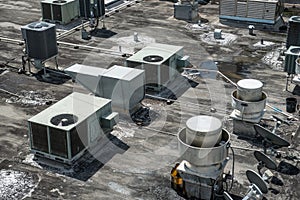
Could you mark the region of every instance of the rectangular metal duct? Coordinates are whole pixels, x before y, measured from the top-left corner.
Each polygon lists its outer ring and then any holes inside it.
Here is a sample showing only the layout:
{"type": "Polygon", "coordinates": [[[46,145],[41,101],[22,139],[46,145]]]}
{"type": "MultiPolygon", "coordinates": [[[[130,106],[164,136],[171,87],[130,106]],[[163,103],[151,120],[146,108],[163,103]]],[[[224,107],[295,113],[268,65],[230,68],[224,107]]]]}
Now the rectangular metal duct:
{"type": "Polygon", "coordinates": [[[77,93],[75,92],[53,105],[28,120],[31,149],[32,152],[38,155],[69,164],[71,164],[83,154],[85,150],[95,145],[100,138],[103,137],[104,133],[112,129],[118,120],[118,113],[112,112],[111,107],[111,100],[85,94],[77,93]]]}
{"type": "Polygon", "coordinates": [[[42,11],[43,21],[53,22],[55,23],[66,24],[79,17],[79,1],[77,0],[42,0],[41,3],[42,11]]]}
{"type": "Polygon", "coordinates": [[[50,24],[45,22],[34,22],[22,27],[21,26],[22,36],[25,41],[26,47],[26,51],[29,57],[32,58],[40,60],[45,60],[57,55],[58,51],[56,39],[56,29],[54,24],[50,24]]]}
{"type": "Polygon", "coordinates": [[[144,70],[136,69],[120,66],[115,65],[108,69],[100,68],[77,64],[76,64],[68,68],[64,71],[72,77],[72,78],[94,94],[101,97],[107,98],[112,100],[112,105],[113,109],[119,112],[125,112],[130,111],[136,107],[144,98],[145,91],[144,88],[145,83],[144,70]]]}

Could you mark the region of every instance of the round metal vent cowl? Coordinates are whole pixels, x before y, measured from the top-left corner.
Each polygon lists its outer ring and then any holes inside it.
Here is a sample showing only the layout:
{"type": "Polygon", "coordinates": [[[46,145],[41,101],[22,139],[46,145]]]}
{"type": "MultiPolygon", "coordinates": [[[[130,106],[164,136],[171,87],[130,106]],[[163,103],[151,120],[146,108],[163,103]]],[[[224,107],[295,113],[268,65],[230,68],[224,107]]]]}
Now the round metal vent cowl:
{"type": "Polygon", "coordinates": [[[150,55],[143,58],[143,60],[147,62],[159,62],[163,60],[163,57],[162,57],[158,55],[150,55]]]}
{"type": "Polygon", "coordinates": [[[72,114],[62,114],[52,117],[50,121],[53,125],[58,126],[67,126],[73,124],[74,124],[78,121],[78,117],[72,114]]]}

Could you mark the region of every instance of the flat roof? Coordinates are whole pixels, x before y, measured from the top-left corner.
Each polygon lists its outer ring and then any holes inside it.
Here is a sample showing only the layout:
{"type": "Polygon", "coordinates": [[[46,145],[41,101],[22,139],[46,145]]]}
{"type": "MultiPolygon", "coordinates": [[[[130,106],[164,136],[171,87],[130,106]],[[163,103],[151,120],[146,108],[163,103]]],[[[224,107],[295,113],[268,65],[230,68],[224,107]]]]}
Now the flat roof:
{"type": "Polygon", "coordinates": [[[111,102],[111,100],[103,98],[85,94],[74,92],[48,108],[29,119],[28,121],[31,122],[51,127],[66,131],[70,130],[78,124],[86,119],[97,111],[111,102]],[[76,123],[65,126],[58,126],[51,123],[50,120],[54,117],[61,114],[70,114],[74,115],[79,118],[76,123]]]}
{"type": "Polygon", "coordinates": [[[127,61],[137,62],[140,63],[147,63],[152,64],[159,65],[163,63],[168,59],[179,51],[183,49],[183,46],[179,46],[171,45],[157,43],[153,43],[151,44],[150,44],[128,58],[127,61]],[[162,57],[164,59],[158,62],[148,62],[143,60],[143,58],[151,55],[157,55],[162,57]]]}

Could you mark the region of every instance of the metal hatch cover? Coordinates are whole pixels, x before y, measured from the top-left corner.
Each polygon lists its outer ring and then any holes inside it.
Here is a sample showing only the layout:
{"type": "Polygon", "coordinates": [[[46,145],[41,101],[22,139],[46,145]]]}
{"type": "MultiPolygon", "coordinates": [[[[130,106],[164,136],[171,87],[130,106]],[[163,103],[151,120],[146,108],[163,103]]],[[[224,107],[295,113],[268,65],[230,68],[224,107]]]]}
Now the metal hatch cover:
{"type": "Polygon", "coordinates": [[[255,184],[261,191],[262,193],[266,194],[268,192],[268,188],[266,183],[261,177],[261,176],[254,171],[252,170],[247,170],[246,173],[246,175],[248,179],[251,184],[255,184]]]}
{"type": "Polygon", "coordinates": [[[265,167],[272,170],[276,170],[277,169],[277,165],[276,164],[270,157],[259,151],[255,151],[254,154],[255,157],[258,161],[263,163],[265,167]]]}
{"type": "Polygon", "coordinates": [[[262,136],[262,137],[266,139],[274,145],[276,145],[282,147],[286,147],[290,146],[290,143],[284,139],[272,133],[272,132],[257,124],[255,124],[254,127],[257,133],[262,136]]]}

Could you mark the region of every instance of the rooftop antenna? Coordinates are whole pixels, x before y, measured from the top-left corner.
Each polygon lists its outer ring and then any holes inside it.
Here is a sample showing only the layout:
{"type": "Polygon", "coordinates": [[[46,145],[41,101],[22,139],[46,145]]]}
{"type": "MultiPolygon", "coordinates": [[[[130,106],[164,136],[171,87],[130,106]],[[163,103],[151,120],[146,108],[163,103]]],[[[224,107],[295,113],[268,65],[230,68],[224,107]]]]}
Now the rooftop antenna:
{"type": "Polygon", "coordinates": [[[266,183],[259,174],[252,170],[247,170],[246,173],[246,175],[248,179],[251,184],[251,187],[250,185],[247,195],[242,199],[245,200],[260,200],[263,198],[263,194],[266,194],[268,191],[268,187],[266,183]]]}
{"type": "Polygon", "coordinates": [[[267,149],[271,150],[271,153],[278,153],[271,147],[286,147],[290,146],[290,143],[284,139],[273,133],[267,129],[257,124],[255,124],[254,127],[257,133],[263,137],[264,138],[262,142],[264,147],[264,151],[265,155],[267,153],[267,149]]]}

